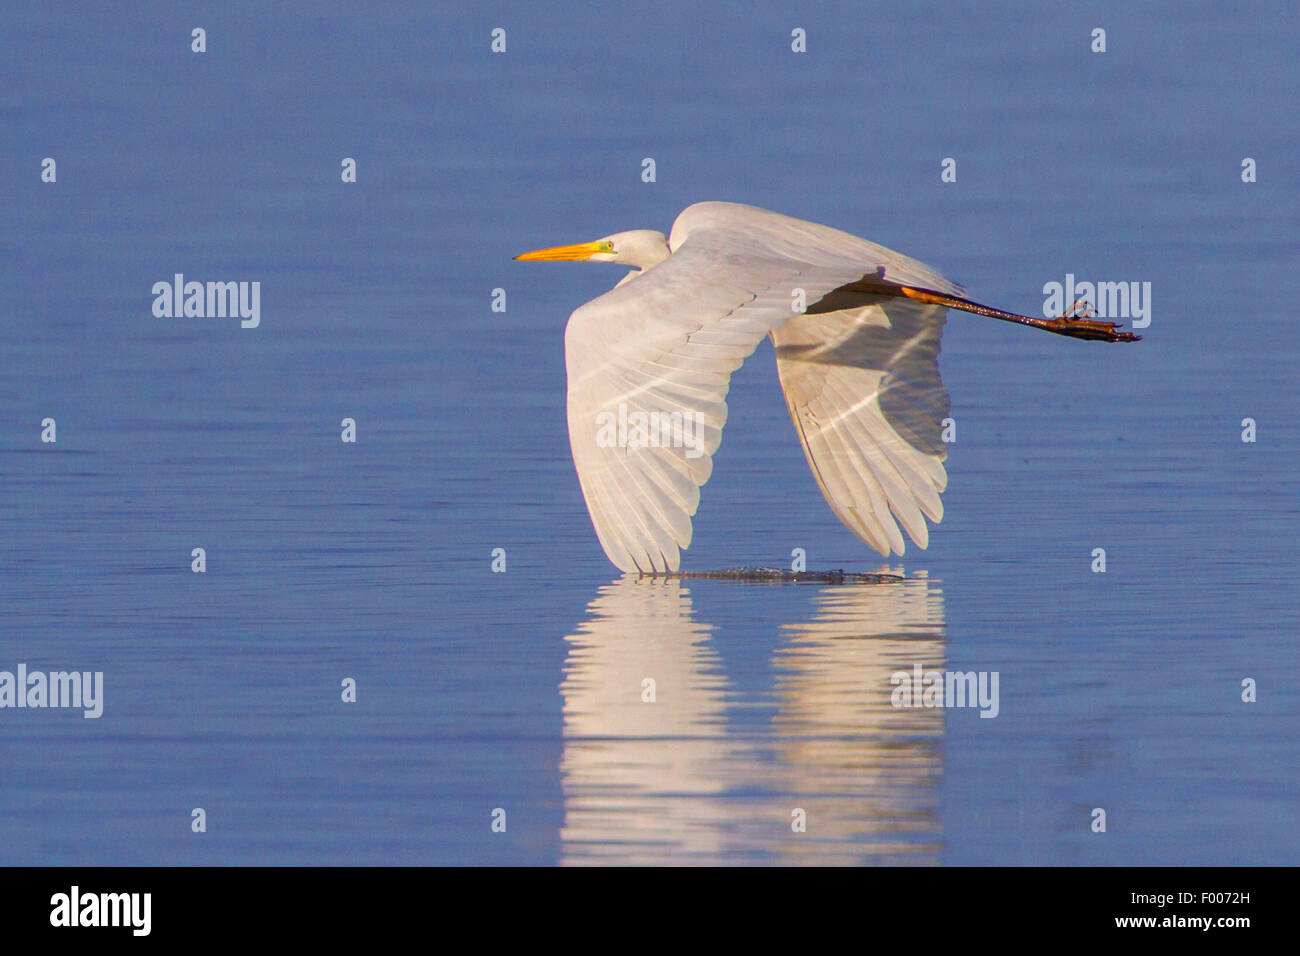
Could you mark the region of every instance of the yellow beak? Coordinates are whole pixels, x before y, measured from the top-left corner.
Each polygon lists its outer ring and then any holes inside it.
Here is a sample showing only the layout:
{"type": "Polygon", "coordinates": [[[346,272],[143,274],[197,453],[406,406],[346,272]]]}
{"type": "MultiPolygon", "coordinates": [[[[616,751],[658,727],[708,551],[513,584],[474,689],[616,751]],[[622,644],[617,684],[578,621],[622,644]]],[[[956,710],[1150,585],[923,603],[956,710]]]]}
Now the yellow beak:
{"type": "Polygon", "coordinates": [[[571,260],[588,260],[591,256],[607,250],[602,249],[600,242],[588,242],[578,244],[547,248],[528,252],[515,256],[514,259],[520,261],[529,261],[546,260],[550,261],[571,260]]]}

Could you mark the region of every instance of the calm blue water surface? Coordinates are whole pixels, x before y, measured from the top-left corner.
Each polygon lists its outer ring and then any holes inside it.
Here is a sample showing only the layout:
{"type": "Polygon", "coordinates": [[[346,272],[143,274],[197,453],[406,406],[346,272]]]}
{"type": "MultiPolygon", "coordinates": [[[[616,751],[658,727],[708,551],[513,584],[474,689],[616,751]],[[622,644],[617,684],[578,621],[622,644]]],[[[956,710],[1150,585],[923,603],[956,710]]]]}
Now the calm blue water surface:
{"type": "MultiPolygon", "coordinates": [[[[222,4],[193,9],[162,3],[13,9],[0,36],[0,610],[0,668],[103,670],[105,714],[0,709],[0,864],[539,864],[605,862],[1052,864],[1297,863],[1300,754],[1297,542],[1300,537],[1296,103],[1295,6],[1170,3],[907,5],[604,4],[562,12],[539,5],[222,4]],[[981,301],[1038,314],[1046,281],[1150,281],[1153,321],[1137,347],[1079,342],[952,312],[940,363],[958,424],[942,521],[929,547],[886,563],[907,582],[863,588],[621,580],[594,538],[567,450],[562,332],[569,311],[617,282],[617,267],[512,263],[514,253],[637,227],[667,230],[678,210],[703,198],[747,202],[847,229],[936,265],[981,301]],[[891,708],[889,675],[914,665],[1000,673],[1000,714],[891,708]],[[192,279],[261,281],[261,321],[155,318],[151,286],[179,272],[192,279]],[[342,157],[357,159],[358,183],[340,182],[342,157]],[[957,159],[958,182],[940,183],[942,158],[957,159]],[[192,27],[207,29],[207,53],[190,52],[192,27]],[[57,159],[57,184],[40,182],[42,158],[57,159]],[[807,30],[808,53],[790,52],[792,28],[807,30]],[[206,548],[207,573],[190,573],[193,547],[206,548]],[[357,420],[358,442],[340,442],[342,418],[357,420]],[[639,697],[647,674],[660,688],[653,707],[639,697]],[[1107,53],[1088,50],[1096,26],[1107,29],[1107,53]],[[1258,681],[1258,702],[1241,703],[1242,679],[1258,681]],[[1257,160],[1258,182],[1241,182],[1242,158],[1257,160]],[[496,26],[507,29],[507,53],[489,51],[496,26]],[[40,442],[44,418],[57,420],[57,444],[40,442]],[[190,832],[194,807],[207,811],[207,833],[190,832]],[[642,158],[656,159],[657,182],[641,182],[642,158]],[[490,572],[494,548],[506,549],[507,573],[490,572]],[[1106,549],[1107,573],[1091,572],[1093,548],[1106,549]],[[792,809],[807,812],[807,833],[791,832],[792,809]]],[[[799,546],[813,568],[879,569],[882,564],[826,508],[794,438],[766,343],[734,378],[729,424],[683,566],[786,565],[799,546]]]]}

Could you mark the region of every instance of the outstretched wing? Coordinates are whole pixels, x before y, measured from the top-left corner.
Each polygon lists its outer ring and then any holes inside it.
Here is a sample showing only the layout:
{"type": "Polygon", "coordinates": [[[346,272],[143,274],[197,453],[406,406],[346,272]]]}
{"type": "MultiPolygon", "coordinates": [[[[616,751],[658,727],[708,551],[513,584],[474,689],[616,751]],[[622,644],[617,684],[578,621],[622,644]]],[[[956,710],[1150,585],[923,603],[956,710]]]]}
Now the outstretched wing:
{"type": "Polygon", "coordinates": [[[764,337],[795,318],[800,300],[812,306],[838,288],[866,277],[956,294],[961,290],[927,266],[840,231],[747,206],[710,202],[689,207],[676,219],[669,242],[674,253],[665,261],[574,311],[565,330],[569,434],[576,468],[595,530],[610,560],[624,571],[676,571],[682,548],[689,546],[700,487],[708,480],[727,414],[725,399],[731,375],[764,337]]]}
{"type": "Polygon", "coordinates": [[[938,356],[946,309],[901,298],[835,292],[819,306],[827,310],[798,316],[772,332],[781,384],[793,422],[819,487],[837,517],[863,541],[884,555],[905,553],[901,528],[923,550],[929,543],[925,517],[938,524],[944,512],[940,496],[947,483],[942,423],[951,408],[938,370],[938,356]]]}

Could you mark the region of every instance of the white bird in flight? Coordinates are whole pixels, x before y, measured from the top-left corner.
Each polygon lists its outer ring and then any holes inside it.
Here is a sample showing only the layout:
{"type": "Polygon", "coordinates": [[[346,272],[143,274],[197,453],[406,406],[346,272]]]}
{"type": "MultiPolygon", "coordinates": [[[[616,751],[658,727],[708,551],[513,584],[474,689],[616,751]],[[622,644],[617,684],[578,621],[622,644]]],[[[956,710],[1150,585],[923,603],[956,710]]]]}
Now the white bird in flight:
{"type": "Polygon", "coordinates": [[[565,330],[569,434],[574,463],[596,533],[609,559],[624,572],[677,572],[681,550],[689,546],[701,488],[709,479],[727,415],[726,397],[731,375],[766,335],[774,340],[780,384],[810,467],[832,511],[863,542],[884,555],[904,553],[903,530],[922,550],[928,546],[928,526],[942,520],[946,449],[940,433],[950,404],[938,372],[939,339],[948,307],[1085,339],[1133,342],[1141,338],[1109,322],[1091,321],[1081,302],[1059,319],[1038,319],[991,308],[962,297],[963,289],[922,263],[843,231],[750,206],[725,202],[700,202],[683,210],[667,237],[654,230],[622,231],[588,243],[542,249],[514,257],[519,260],[587,260],[633,267],[613,289],[573,311],[565,330]]]}

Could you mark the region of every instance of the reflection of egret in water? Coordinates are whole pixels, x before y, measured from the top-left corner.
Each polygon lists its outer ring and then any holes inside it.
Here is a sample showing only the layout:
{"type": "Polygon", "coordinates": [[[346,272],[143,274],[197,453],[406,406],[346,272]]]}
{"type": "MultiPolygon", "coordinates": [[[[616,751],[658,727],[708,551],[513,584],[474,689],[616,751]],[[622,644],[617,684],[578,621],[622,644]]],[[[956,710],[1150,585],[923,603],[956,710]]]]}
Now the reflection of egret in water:
{"type": "Polygon", "coordinates": [[[718,774],[732,763],[732,742],[726,738],[724,696],[726,684],[708,640],[710,626],[693,622],[689,592],[677,581],[625,577],[603,587],[589,606],[590,616],[569,639],[570,647],[561,692],[564,703],[564,781],[566,821],[562,837],[567,859],[644,864],[684,856],[711,859],[722,853],[720,826],[726,806],[696,798],[720,798],[726,789],[718,774]],[[643,702],[645,678],[655,680],[655,703],[643,702]]]}
{"type": "Polygon", "coordinates": [[[935,862],[939,829],[937,789],[941,773],[942,711],[895,709],[890,706],[891,674],[920,662],[931,668],[942,666],[943,614],[938,585],[921,579],[895,584],[826,588],[817,593],[815,619],[781,626],[788,641],[776,650],[774,696],[746,701],[731,691],[708,639],[712,626],[693,620],[690,592],[683,582],[625,577],[601,588],[571,642],[562,685],[565,745],[561,768],[566,814],[562,837],[564,863],[935,862]],[[731,725],[726,710],[731,705],[776,705],[772,724],[731,725]],[[799,806],[808,813],[807,833],[791,832],[791,811],[799,806]],[[656,703],[643,702],[643,679],[655,680],[656,703]]]}
{"type": "Polygon", "coordinates": [[[911,856],[910,862],[938,862],[938,786],[942,771],[941,745],[944,728],[943,709],[896,708],[891,705],[891,675],[920,663],[933,670],[943,666],[943,605],[938,585],[917,578],[905,584],[824,589],[817,597],[818,614],[811,622],[782,625],[795,639],[776,653],[776,692],[781,704],[775,723],[777,742],[773,775],[808,814],[808,832],[781,842],[782,856],[792,861],[853,862],[868,855],[897,854],[911,856]]]}

